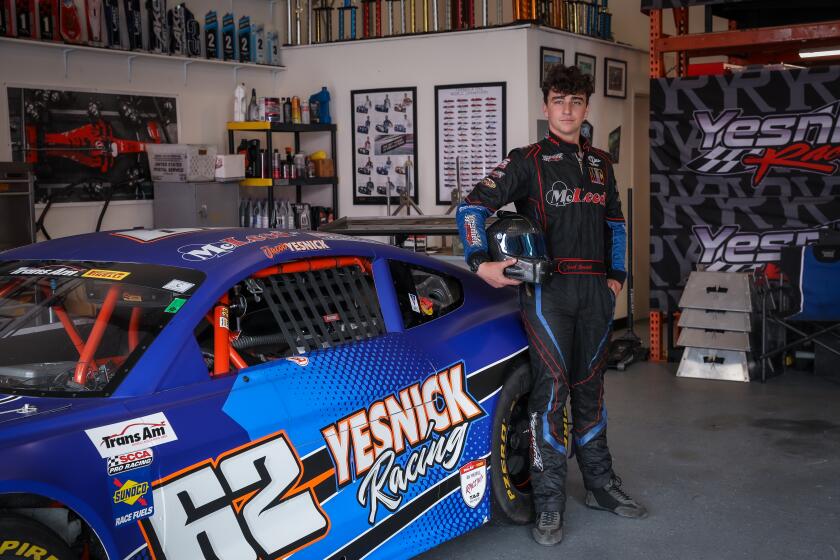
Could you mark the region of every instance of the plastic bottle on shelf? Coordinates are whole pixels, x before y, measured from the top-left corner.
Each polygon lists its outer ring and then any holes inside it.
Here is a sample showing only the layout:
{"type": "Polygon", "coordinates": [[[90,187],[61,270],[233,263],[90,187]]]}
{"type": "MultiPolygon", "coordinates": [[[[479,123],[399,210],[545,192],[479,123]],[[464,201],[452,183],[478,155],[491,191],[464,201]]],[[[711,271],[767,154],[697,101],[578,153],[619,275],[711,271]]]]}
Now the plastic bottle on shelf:
{"type": "Polygon", "coordinates": [[[280,199],[275,201],[275,211],[276,227],[280,229],[287,229],[285,213],[283,209],[283,201],[284,200],[280,199]]]}
{"type": "Polygon", "coordinates": [[[246,95],[244,82],[236,86],[234,94],[233,121],[236,122],[242,122],[246,120],[246,95]]]}
{"type": "Polygon", "coordinates": [[[296,177],[301,178],[306,178],[306,159],[304,153],[297,153],[294,157],[294,165],[295,169],[296,177]]]}
{"type": "Polygon", "coordinates": [[[294,229],[297,227],[295,221],[295,214],[293,206],[288,200],[286,203],[286,218],[289,229],[294,229]]]}
{"type": "Polygon", "coordinates": [[[269,208],[267,200],[262,204],[260,215],[260,227],[264,229],[269,227],[268,226],[269,221],[268,216],[269,212],[269,208]]]}
{"type": "Polygon", "coordinates": [[[260,203],[259,201],[255,201],[251,209],[250,220],[249,227],[255,228],[258,227],[259,215],[259,207],[260,203]]]}
{"type": "Polygon", "coordinates": [[[318,117],[317,122],[324,124],[331,124],[331,118],[329,109],[330,95],[326,87],[322,87],[320,91],[310,96],[309,101],[311,106],[314,100],[318,105],[318,117]]]}
{"type": "Polygon", "coordinates": [[[316,178],[316,173],[314,161],[308,158],[306,160],[306,177],[312,179],[316,178]]]}

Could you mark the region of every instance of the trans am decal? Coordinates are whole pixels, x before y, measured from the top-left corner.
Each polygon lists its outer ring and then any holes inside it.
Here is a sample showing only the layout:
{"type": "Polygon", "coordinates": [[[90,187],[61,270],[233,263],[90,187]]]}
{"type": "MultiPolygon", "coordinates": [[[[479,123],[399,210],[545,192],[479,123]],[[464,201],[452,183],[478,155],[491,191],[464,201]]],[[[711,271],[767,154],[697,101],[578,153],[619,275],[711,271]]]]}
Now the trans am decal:
{"type": "Polygon", "coordinates": [[[164,414],[161,412],[143,417],[85,430],[86,434],[96,447],[101,457],[106,458],[119,455],[124,452],[147,448],[178,440],[177,435],[164,414]]]}
{"type": "Polygon", "coordinates": [[[399,507],[409,486],[438,465],[448,472],[456,467],[462,457],[470,420],[483,415],[483,411],[466,391],[463,362],[427,377],[422,383],[416,383],[347,416],[321,430],[336,468],[336,479],[340,487],[348,484],[354,479],[362,479],[355,496],[360,506],[369,508],[368,522],[374,525],[379,504],[394,512],[399,507]],[[408,456],[400,465],[395,460],[404,454],[408,456]]]}

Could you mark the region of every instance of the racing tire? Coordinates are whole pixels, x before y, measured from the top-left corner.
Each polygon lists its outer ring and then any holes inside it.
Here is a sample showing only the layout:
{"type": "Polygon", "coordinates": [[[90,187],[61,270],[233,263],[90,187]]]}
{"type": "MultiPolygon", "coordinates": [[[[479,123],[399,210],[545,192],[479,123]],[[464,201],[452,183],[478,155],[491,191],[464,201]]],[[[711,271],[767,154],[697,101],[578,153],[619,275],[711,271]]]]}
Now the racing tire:
{"type": "Polygon", "coordinates": [[[535,515],[530,480],[530,426],[528,418],[528,400],[531,384],[531,376],[529,364],[523,363],[514,368],[506,380],[500,392],[493,420],[491,456],[491,464],[492,516],[498,521],[522,525],[533,522],[535,515]]]}
{"type": "Polygon", "coordinates": [[[45,560],[71,560],[77,557],[60,537],[43,524],[25,517],[14,515],[1,515],[0,520],[0,560],[19,560],[23,557],[39,557],[45,560]]]}

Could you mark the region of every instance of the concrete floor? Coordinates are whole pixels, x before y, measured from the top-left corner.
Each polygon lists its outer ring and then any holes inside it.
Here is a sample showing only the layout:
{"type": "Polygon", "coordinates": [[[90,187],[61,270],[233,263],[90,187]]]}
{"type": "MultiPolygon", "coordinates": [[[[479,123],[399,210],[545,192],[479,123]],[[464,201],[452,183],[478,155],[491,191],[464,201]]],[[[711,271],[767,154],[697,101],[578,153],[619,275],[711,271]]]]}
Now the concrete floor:
{"type": "Polygon", "coordinates": [[[584,558],[588,560],[677,559],[837,559],[840,554],[840,383],[804,374],[789,373],[772,379],[765,385],[675,378],[676,364],[633,364],[626,372],[608,371],[606,392],[610,423],[608,433],[616,471],[623,478],[625,489],[651,511],[646,520],[630,520],[586,508],[582,502],[584,491],[577,465],[570,466],[564,540],[558,547],[544,548],[531,541],[529,527],[501,525],[496,521],[420,556],[422,560],[584,558]]]}

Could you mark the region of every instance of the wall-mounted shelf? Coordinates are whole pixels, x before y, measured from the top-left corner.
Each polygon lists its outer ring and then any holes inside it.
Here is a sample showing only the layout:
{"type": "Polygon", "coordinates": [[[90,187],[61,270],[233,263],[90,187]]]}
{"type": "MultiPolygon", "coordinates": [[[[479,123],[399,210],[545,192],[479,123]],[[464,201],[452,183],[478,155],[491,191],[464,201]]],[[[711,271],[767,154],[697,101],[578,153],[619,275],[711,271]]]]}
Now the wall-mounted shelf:
{"type": "Polygon", "coordinates": [[[314,178],[278,179],[259,178],[243,179],[239,184],[244,187],[259,187],[282,186],[311,185],[328,185],[335,186],[339,180],[335,177],[316,177],[314,178]]]}
{"type": "Polygon", "coordinates": [[[35,39],[26,39],[7,37],[0,37],[0,44],[16,44],[60,51],[64,59],[64,74],[67,79],[69,72],[69,55],[75,52],[88,52],[125,58],[127,62],[128,80],[132,81],[132,64],[135,59],[161,60],[183,65],[184,83],[187,84],[188,68],[192,65],[230,67],[233,71],[233,82],[238,84],[238,71],[242,69],[249,69],[270,72],[275,76],[286,69],[284,66],[274,66],[251,63],[162,54],[139,51],[134,51],[57,42],[43,41],[35,39]]]}
{"type": "Polygon", "coordinates": [[[290,132],[288,133],[301,132],[336,131],[336,124],[302,124],[280,123],[261,121],[247,121],[245,122],[227,122],[227,129],[231,131],[253,131],[290,132]]]}

